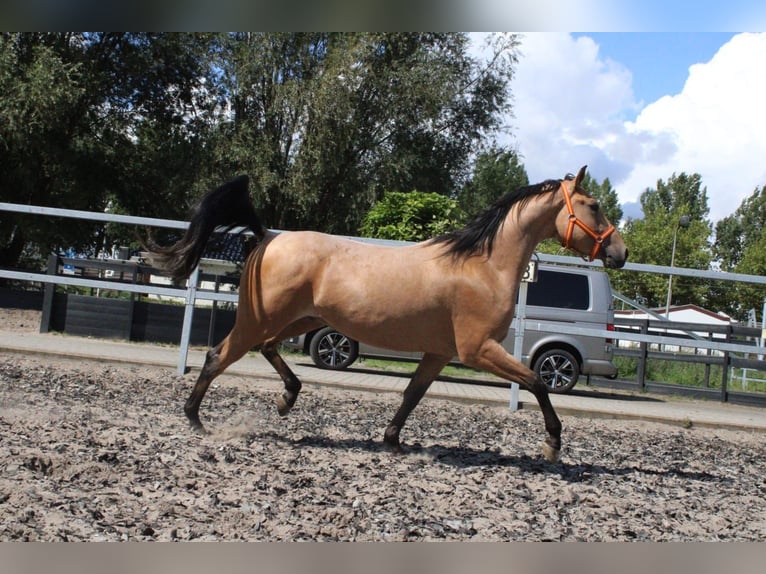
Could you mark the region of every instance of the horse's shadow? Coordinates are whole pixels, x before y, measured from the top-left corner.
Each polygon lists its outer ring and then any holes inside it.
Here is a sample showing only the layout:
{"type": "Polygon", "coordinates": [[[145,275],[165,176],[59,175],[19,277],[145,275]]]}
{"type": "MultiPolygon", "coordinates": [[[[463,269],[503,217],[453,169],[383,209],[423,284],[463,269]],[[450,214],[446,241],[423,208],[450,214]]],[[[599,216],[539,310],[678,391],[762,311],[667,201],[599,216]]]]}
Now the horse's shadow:
{"type": "Polygon", "coordinates": [[[371,439],[334,438],[318,435],[304,436],[298,439],[291,439],[271,431],[258,438],[271,440],[296,446],[305,446],[336,450],[360,450],[395,457],[400,455],[405,462],[408,456],[419,457],[428,457],[437,463],[463,469],[475,467],[514,467],[526,473],[557,475],[565,481],[571,483],[588,482],[593,479],[602,476],[652,475],[715,483],[731,483],[731,479],[702,471],[691,471],[675,467],[658,470],[634,465],[621,467],[609,467],[605,465],[585,463],[572,464],[562,461],[551,463],[541,457],[534,457],[526,454],[508,455],[492,450],[480,450],[468,447],[448,447],[436,444],[424,446],[419,443],[403,446],[404,454],[394,454],[382,441],[371,439]]]}

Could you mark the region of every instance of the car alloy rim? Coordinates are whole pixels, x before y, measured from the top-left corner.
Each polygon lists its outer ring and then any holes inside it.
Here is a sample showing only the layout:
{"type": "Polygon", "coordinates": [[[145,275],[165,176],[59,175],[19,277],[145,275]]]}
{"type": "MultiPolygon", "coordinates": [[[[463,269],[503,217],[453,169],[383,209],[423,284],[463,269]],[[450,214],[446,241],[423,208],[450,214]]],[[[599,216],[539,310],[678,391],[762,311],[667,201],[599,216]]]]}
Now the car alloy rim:
{"type": "Polygon", "coordinates": [[[333,367],[340,365],[349,358],[351,350],[351,345],[347,337],[339,333],[329,333],[322,338],[318,347],[318,353],[321,360],[324,364],[333,367]]]}
{"type": "Polygon", "coordinates": [[[540,377],[547,386],[553,389],[563,387],[571,383],[574,372],[574,368],[572,362],[562,355],[552,355],[545,358],[542,363],[540,369],[540,377]]]}

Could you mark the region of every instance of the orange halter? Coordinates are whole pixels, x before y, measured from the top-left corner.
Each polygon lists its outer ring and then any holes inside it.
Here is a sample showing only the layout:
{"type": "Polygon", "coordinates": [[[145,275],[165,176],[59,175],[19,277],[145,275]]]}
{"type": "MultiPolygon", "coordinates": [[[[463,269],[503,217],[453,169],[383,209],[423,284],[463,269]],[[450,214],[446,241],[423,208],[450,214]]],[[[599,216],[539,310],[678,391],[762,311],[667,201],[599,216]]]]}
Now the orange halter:
{"type": "Polygon", "coordinates": [[[615,231],[615,226],[611,223],[608,228],[600,233],[598,233],[576,216],[572,204],[571,197],[562,180],[561,188],[566,204],[569,215],[568,227],[563,245],[564,249],[572,249],[570,245],[575,225],[579,227],[594,240],[594,244],[588,258],[582,257],[587,260],[593,261],[601,248],[604,240],[615,231]]]}

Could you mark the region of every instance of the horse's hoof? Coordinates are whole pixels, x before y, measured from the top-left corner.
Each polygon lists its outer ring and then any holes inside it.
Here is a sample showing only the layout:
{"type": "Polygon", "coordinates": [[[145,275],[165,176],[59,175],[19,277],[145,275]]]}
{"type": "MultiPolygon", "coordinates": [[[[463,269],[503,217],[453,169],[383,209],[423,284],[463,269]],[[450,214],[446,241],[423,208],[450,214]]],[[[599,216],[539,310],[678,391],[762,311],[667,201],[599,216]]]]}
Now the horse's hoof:
{"type": "Polygon", "coordinates": [[[402,456],[406,453],[400,444],[395,444],[385,443],[385,445],[389,448],[391,453],[396,456],[402,456]]]}
{"type": "Polygon", "coordinates": [[[190,421],[190,427],[192,430],[194,432],[201,435],[209,435],[209,432],[200,421],[190,421]]]}
{"type": "Polygon", "coordinates": [[[385,448],[389,449],[392,454],[396,456],[401,456],[407,453],[405,451],[398,440],[394,441],[392,440],[384,439],[383,443],[385,448]]]}
{"type": "Polygon", "coordinates": [[[555,463],[559,461],[560,455],[560,449],[553,447],[545,442],[541,444],[544,458],[551,463],[555,463]]]}
{"type": "Polygon", "coordinates": [[[383,442],[384,445],[391,450],[392,454],[397,455],[403,455],[404,453],[399,440],[399,428],[392,424],[386,428],[384,433],[383,442]]]}
{"type": "Polygon", "coordinates": [[[292,408],[285,399],[280,395],[276,400],[278,414],[282,417],[286,416],[292,408]]]}

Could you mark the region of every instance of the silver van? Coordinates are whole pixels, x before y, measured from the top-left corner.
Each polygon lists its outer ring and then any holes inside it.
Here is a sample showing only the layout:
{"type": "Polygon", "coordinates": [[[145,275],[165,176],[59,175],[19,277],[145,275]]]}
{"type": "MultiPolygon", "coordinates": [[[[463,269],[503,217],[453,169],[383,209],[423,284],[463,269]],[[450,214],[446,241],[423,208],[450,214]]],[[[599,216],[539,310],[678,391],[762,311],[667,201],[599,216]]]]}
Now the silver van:
{"type": "MultiPolygon", "coordinates": [[[[522,349],[522,361],[539,375],[553,393],[566,393],[574,387],[581,374],[614,377],[618,373],[613,361],[613,339],[572,332],[579,328],[614,331],[614,317],[612,293],[607,273],[597,269],[539,264],[536,282],[528,283],[525,326],[522,349]],[[550,322],[558,324],[553,329],[550,322]]],[[[410,360],[418,360],[421,354],[393,351],[364,344],[349,338],[331,327],[325,327],[300,336],[287,339],[282,343],[286,348],[309,354],[316,365],[321,368],[338,370],[347,368],[359,357],[410,360]]],[[[513,355],[515,338],[514,321],[502,345],[513,355]]]]}

